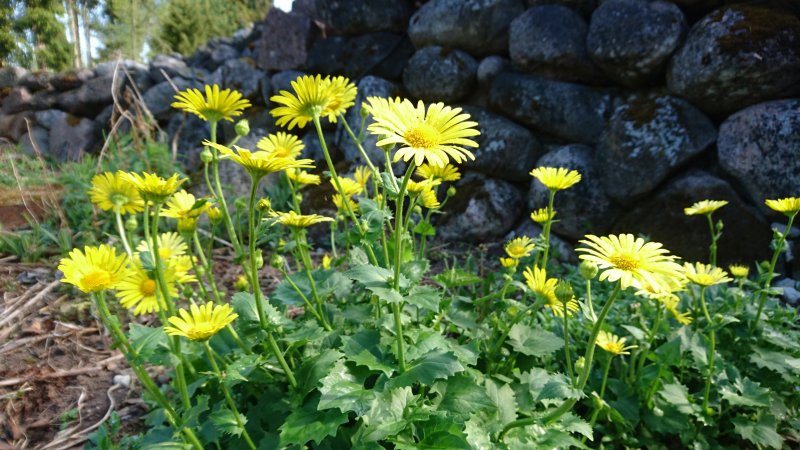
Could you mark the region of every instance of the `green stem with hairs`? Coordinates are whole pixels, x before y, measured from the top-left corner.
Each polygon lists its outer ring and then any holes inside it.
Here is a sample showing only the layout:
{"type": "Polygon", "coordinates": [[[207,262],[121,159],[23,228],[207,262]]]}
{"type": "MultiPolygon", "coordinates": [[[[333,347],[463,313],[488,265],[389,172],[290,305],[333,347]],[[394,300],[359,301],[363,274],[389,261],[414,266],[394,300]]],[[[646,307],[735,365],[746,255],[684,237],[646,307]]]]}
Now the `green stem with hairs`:
{"type": "Polygon", "coordinates": [[[575,384],[575,378],[572,361],[571,359],[569,346],[569,311],[567,306],[568,302],[563,302],[564,326],[564,349],[565,359],[567,370],[570,380],[571,384],[575,384]]]}
{"type": "Polygon", "coordinates": [[[716,267],[717,255],[717,242],[722,233],[718,234],[713,222],[712,213],[708,213],[706,216],[708,222],[711,238],[711,242],[709,248],[709,261],[710,265],[716,267]]]}
{"type": "Polygon", "coordinates": [[[705,382],[705,386],[703,400],[703,411],[706,412],[708,406],[710,394],[711,382],[713,377],[714,363],[714,358],[716,343],[715,329],[710,316],[706,305],[705,296],[706,287],[701,285],[700,294],[700,302],[705,319],[709,328],[709,341],[710,347],[708,355],[708,369],[705,382]]]}
{"type": "Polygon", "coordinates": [[[308,245],[303,232],[298,230],[293,233],[298,244],[297,248],[300,254],[305,273],[309,282],[312,295],[316,305],[317,312],[316,316],[321,322],[323,326],[327,331],[331,331],[332,328],[328,321],[323,307],[323,303],[318,294],[317,287],[312,275],[312,265],[310,257],[308,253],[308,245]]]}
{"type": "MultiPolygon", "coordinates": [[[[613,360],[613,356],[609,355],[605,364],[604,369],[603,376],[600,389],[599,394],[600,401],[603,402],[604,395],[607,383],[610,367],[613,360]]],[[[594,429],[593,428],[600,413],[603,407],[602,404],[596,408],[595,408],[590,419],[590,428],[594,429]]],[[[584,437],[582,442],[586,442],[586,437],[584,437]]]]}
{"type": "Polygon", "coordinates": [[[233,413],[235,421],[242,431],[242,435],[247,443],[251,450],[256,450],[257,448],[249,435],[241,418],[235,403],[227,387],[223,382],[223,375],[216,361],[212,351],[207,341],[203,341],[204,348],[210,363],[214,372],[218,378],[218,384],[222,391],[230,408],[233,413]]]}
{"type": "Polygon", "coordinates": [[[121,214],[118,208],[114,208],[116,223],[122,244],[129,259],[133,259],[133,254],[129,243],[127,237],[126,231],[122,221],[121,214]]]}
{"type": "Polygon", "coordinates": [[[550,246],[550,240],[551,226],[553,221],[554,201],[556,190],[551,189],[549,192],[549,199],[548,203],[547,212],[548,216],[543,229],[543,234],[545,243],[545,247],[542,260],[541,261],[541,268],[546,270],[550,246]]]}
{"type": "MultiPolygon", "coordinates": [[[[404,216],[403,212],[406,189],[415,165],[413,161],[409,164],[400,187],[396,204],[395,242],[394,255],[394,266],[393,289],[399,293],[400,273],[403,252],[404,216]]],[[[404,347],[404,339],[401,315],[402,305],[399,303],[392,303],[392,309],[397,340],[397,349],[400,373],[406,372],[406,365],[404,347]]]]}
{"type": "Polygon", "coordinates": [[[797,211],[789,216],[787,225],[777,241],[774,252],[771,259],[769,268],[762,292],[759,300],[759,304],[756,316],[751,327],[751,331],[755,330],[759,322],[767,296],[767,292],[771,284],[777,260],[781,252],[782,252],[786,237],[790,231],[797,213],[797,211]]]}
{"type": "MultiPolygon", "coordinates": [[[[211,163],[212,174],[214,179],[214,194],[220,206],[231,243],[234,247],[237,257],[241,256],[243,252],[232,219],[230,215],[225,197],[223,193],[219,172],[219,157],[217,149],[209,148],[213,155],[211,163]]],[[[216,143],[216,139],[217,121],[211,120],[210,123],[211,142],[216,143]]]]}

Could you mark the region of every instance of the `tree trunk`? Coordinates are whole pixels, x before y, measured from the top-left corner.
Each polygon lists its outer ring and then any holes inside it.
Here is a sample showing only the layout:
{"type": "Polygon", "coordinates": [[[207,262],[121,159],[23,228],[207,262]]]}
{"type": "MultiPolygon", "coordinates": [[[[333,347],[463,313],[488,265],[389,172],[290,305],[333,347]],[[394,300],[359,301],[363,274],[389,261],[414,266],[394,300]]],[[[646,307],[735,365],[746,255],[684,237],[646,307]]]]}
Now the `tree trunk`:
{"type": "Polygon", "coordinates": [[[82,68],[81,53],[81,49],[79,28],[77,11],[76,7],[75,0],[66,0],[66,6],[73,43],[73,68],[82,68]]]}
{"type": "Polygon", "coordinates": [[[84,34],[84,47],[86,50],[86,67],[90,67],[92,63],[92,59],[91,30],[91,26],[88,11],[90,7],[88,0],[83,0],[79,2],[84,34]]]}

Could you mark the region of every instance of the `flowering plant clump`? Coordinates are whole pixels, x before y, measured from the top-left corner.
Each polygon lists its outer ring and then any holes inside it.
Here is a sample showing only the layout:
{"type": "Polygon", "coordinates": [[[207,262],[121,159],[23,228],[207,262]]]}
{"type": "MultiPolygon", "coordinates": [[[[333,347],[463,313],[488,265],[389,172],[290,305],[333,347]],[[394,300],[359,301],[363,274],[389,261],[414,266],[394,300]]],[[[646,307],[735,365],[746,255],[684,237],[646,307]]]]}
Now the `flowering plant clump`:
{"type": "Polygon", "coordinates": [[[716,263],[717,240],[723,227],[710,216],[727,202],[705,200],[686,208],[686,215],[706,215],[712,230],[709,262],[685,263],[659,243],[627,233],[584,236],[577,249],[580,267],[561,266],[552,259],[551,228],[556,221],[557,194],[581,182],[581,173],[566,167],[533,167],[530,181],[547,187],[550,199],[529,214],[542,233],[509,239],[491,262],[484,257],[442,258],[427,244],[436,235],[435,220],[456,192],[464,161],[472,160],[479,126],[460,108],[401,99],[367,98],[356,134],[343,115],[355,103],[356,87],[344,77],[302,76],[273,98],[272,116],[285,131],[260,137],[254,150],[235,145],[250,129],[241,121],[231,142],[218,142],[218,124],[242,115],[251,104],[237,92],[215,86],[178,93],[173,107],[196,115],[210,125],[202,156],[205,198],[177,173],[109,172],[94,177],[88,198],[116,220],[117,234],[106,244],[74,250],[60,262],[64,282],[93,297],[99,317],[134,371],[150,409],[141,448],[362,449],[396,448],[507,449],[588,447],[641,448],[700,447],[790,448],[800,435],[798,378],[800,334],[790,312],[775,303],[774,269],[798,210],[796,199],[770,200],[766,205],[788,216],[787,229],[775,232],[773,260],[758,266],[758,276],[750,280],[748,266],[730,266],[735,282],[716,263]],[[351,137],[365,164],[342,173],[332,159],[320,124],[324,118],[351,137]],[[221,165],[240,165],[250,177],[249,196],[233,201],[219,178],[221,165]],[[319,140],[325,167],[303,157],[304,145],[291,131],[311,123],[319,140]],[[363,147],[366,132],[375,136],[386,157],[377,166],[363,147]],[[235,265],[233,283],[219,276],[214,265],[223,258],[235,265]],[[159,388],[152,375],[155,365],[166,369],[171,382],[159,388]],[[330,213],[308,210],[304,197],[328,203],[330,213]],[[277,183],[264,190],[262,181],[271,173],[277,183]],[[125,323],[126,309],[143,321],[125,323]]]}

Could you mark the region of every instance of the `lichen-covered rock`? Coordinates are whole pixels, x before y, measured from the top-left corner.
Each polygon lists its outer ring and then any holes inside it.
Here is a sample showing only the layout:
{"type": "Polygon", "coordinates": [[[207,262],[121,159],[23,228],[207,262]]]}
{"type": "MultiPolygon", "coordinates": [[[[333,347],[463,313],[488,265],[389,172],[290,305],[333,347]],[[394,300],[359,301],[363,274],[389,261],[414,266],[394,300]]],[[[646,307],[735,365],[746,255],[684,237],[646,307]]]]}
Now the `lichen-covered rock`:
{"type": "Polygon", "coordinates": [[[528,173],[534,166],[536,160],[544,154],[545,150],[533,133],[527,129],[501,116],[477,107],[469,106],[464,108],[471,116],[470,120],[476,121],[481,134],[474,138],[480,147],[471,150],[477,158],[473,161],[469,161],[463,165],[464,169],[477,171],[495,177],[511,181],[527,181],[529,177],[528,173]]]}
{"type": "Polygon", "coordinates": [[[26,119],[30,119],[34,114],[31,112],[27,111],[22,113],[12,114],[0,114],[0,137],[8,138],[16,143],[27,131],[26,119]]]}
{"type": "Polygon", "coordinates": [[[411,10],[409,2],[405,0],[316,0],[316,18],[337,33],[344,35],[355,35],[381,31],[404,32],[411,10]]]}
{"type": "Polygon", "coordinates": [[[59,95],[58,100],[58,104],[59,108],[72,114],[85,117],[94,117],[105,107],[113,101],[112,89],[118,89],[122,80],[118,80],[116,87],[112,76],[108,75],[105,76],[99,76],[88,81],[79,88],[65,92],[59,95]]]}
{"type": "Polygon", "coordinates": [[[184,60],[178,55],[171,55],[159,54],[154,57],[150,63],[149,68],[149,74],[152,80],[156,83],[166,81],[165,75],[171,79],[178,77],[186,79],[194,78],[194,70],[188,66],[184,60]]]}
{"type": "Polygon", "coordinates": [[[633,95],[616,110],[598,144],[597,155],[606,193],[618,202],[627,204],[647,194],[678,168],[715,142],[716,130],[712,122],[702,113],[685,100],[670,96],[633,95]]]}
{"type": "Polygon", "coordinates": [[[511,64],[510,60],[496,55],[492,55],[485,58],[479,62],[476,77],[478,84],[482,90],[488,90],[489,87],[494,78],[501,73],[509,71],[511,64]]]}
{"type": "Polygon", "coordinates": [[[667,83],[670,90],[687,99],[705,111],[717,115],[723,115],[756,103],[784,96],[790,96],[800,90],[800,19],[794,15],[778,10],[740,4],[723,7],[707,15],[692,27],[683,46],[674,54],[667,72],[667,83]]]}
{"type": "Polygon", "coordinates": [[[409,60],[403,74],[403,83],[409,94],[413,97],[432,102],[440,102],[453,103],[469,94],[475,82],[478,63],[466,52],[434,46],[418,50],[409,60]]]}
{"type": "Polygon", "coordinates": [[[522,212],[524,205],[523,195],[516,187],[505,181],[493,178],[489,178],[474,172],[466,173],[460,181],[456,183],[457,192],[456,196],[450,199],[445,207],[445,214],[436,226],[437,236],[445,240],[457,241],[482,242],[499,238],[507,234],[516,223],[522,212]]]}
{"type": "Polygon", "coordinates": [[[673,3],[662,1],[645,2],[638,0],[607,0],[598,7],[592,15],[586,42],[590,58],[613,80],[630,87],[637,87],[650,83],[661,75],[671,55],[680,46],[688,26],[681,10],[673,3]]]}
{"type": "Polygon", "coordinates": [[[583,16],[586,17],[590,16],[597,6],[598,0],[526,0],[526,5],[529,7],[534,7],[546,5],[562,5],[571,8],[583,16]]]}
{"type": "Polygon", "coordinates": [[[575,142],[594,143],[602,133],[612,109],[612,96],[602,91],[582,85],[551,80],[545,78],[507,73],[498,76],[492,81],[489,93],[489,101],[493,109],[545,133],[575,142]]]}
{"type": "Polygon", "coordinates": [[[0,110],[5,114],[11,114],[26,111],[34,111],[52,108],[57,104],[57,92],[44,90],[31,94],[26,87],[18,87],[11,92],[2,102],[2,107],[0,110]]]}
{"type": "Polygon", "coordinates": [[[49,148],[45,149],[41,149],[43,153],[61,161],[72,160],[77,160],[85,153],[92,151],[99,137],[97,128],[93,120],[86,119],[62,112],[61,114],[56,114],[49,128],[49,148]]]}
{"type": "Polygon", "coordinates": [[[64,91],[78,88],[84,83],[88,81],[95,76],[94,71],[89,69],[76,69],[68,71],[53,76],[48,80],[50,85],[56,90],[60,91],[64,91]]]}
{"type": "Polygon", "coordinates": [[[614,232],[646,235],[654,241],[660,242],[673,253],[688,261],[709,262],[708,248],[710,241],[707,222],[703,216],[685,216],[683,209],[703,199],[726,200],[730,203],[716,211],[713,218],[724,222],[724,230],[718,245],[718,265],[725,267],[730,263],[748,263],[769,258],[771,234],[768,225],[753,207],[746,205],[727,182],[703,171],[693,170],[674,179],[653,197],[637,204],[614,225],[614,232]]]}
{"type": "MultiPolygon", "coordinates": [[[[535,167],[562,167],[578,171],[582,177],[581,181],[568,189],[559,191],[555,199],[556,221],[553,225],[553,231],[561,235],[574,239],[582,238],[586,233],[606,233],[620,212],[620,208],[614,205],[606,195],[602,187],[602,177],[597,166],[594,149],[585,145],[575,144],[557,148],[544,155],[536,162],[535,167]]],[[[537,180],[529,176],[531,180],[528,195],[528,206],[530,210],[546,207],[549,200],[549,190],[537,180]]]]}
{"type": "Polygon", "coordinates": [[[509,54],[514,65],[523,71],[567,81],[586,82],[598,81],[598,72],[589,58],[586,48],[587,24],[579,14],[566,6],[556,5],[546,5],[529,9],[511,22],[509,32],[509,54]]]}
{"type": "MultiPolygon", "coordinates": [[[[392,98],[400,95],[400,86],[390,81],[374,76],[366,76],[358,82],[357,87],[358,92],[354,105],[349,108],[345,115],[345,119],[352,129],[354,133],[358,133],[360,128],[362,103],[366,101],[367,97],[375,96],[387,98],[392,98]]],[[[341,124],[337,127],[335,145],[341,150],[345,160],[361,164],[365,163],[357,147],[344,128],[341,124]]],[[[376,146],[379,137],[367,132],[362,147],[374,165],[382,165],[385,161],[384,151],[376,146]]],[[[312,141],[307,147],[311,144],[319,149],[319,141],[316,133],[313,129],[308,132],[312,141]]],[[[366,124],[371,123],[372,118],[368,116],[366,124]]],[[[326,139],[328,145],[335,140],[326,139]]],[[[322,155],[321,148],[318,155],[322,155]]]]}
{"type": "Polygon", "coordinates": [[[789,99],[758,104],[745,109],[731,116],[721,124],[717,144],[719,162],[723,169],[736,178],[746,191],[751,200],[765,211],[764,200],[770,198],[794,197],[800,195],[800,99],[789,99]]]}
{"type": "Polygon", "coordinates": [[[413,53],[414,49],[407,37],[401,34],[379,32],[353,37],[335,36],[319,40],[311,49],[305,64],[304,69],[311,73],[342,75],[352,78],[359,78],[365,75],[370,74],[384,78],[395,80],[400,78],[408,60],[413,53]]]}
{"type": "Polygon", "coordinates": [[[506,53],[508,46],[508,27],[512,20],[524,11],[523,0],[431,0],[424,4],[409,20],[408,33],[415,47],[420,48],[436,45],[464,50],[475,56],[506,53]]]}
{"type": "Polygon", "coordinates": [[[34,72],[27,72],[15,83],[16,87],[23,87],[32,93],[41,90],[53,89],[52,80],[56,75],[46,71],[36,71],[34,72]]]}
{"type": "Polygon", "coordinates": [[[39,155],[42,153],[47,153],[49,148],[50,135],[49,131],[45,128],[37,126],[32,126],[30,132],[26,132],[20,139],[18,143],[21,151],[30,155],[39,155]]]}
{"type": "Polygon", "coordinates": [[[261,38],[256,42],[258,66],[265,71],[295,69],[303,65],[308,56],[308,50],[317,36],[318,32],[310,17],[300,12],[294,12],[287,13],[277,8],[271,8],[264,20],[257,25],[261,38]]]}
{"type": "Polygon", "coordinates": [[[21,67],[9,66],[0,68],[0,89],[16,86],[20,80],[26,76],[29,72],[25,69],[21,67]]]}

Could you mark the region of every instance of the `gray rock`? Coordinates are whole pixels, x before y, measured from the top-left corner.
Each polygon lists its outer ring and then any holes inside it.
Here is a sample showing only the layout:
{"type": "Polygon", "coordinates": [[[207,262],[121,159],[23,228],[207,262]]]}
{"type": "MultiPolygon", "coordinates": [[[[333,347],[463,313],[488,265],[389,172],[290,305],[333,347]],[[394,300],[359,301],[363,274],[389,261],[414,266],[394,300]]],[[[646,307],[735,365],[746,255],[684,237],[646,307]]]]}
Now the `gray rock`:
{"type": "MultiPolygon", "coordinates": [[[[311,128],[302,138],[305,147],[302,154],[303,157],[313,159],[318,169],[327,170],[327,164],[317,132],[311,128]]],[[[338,145],[336,145],[338,133],[333,131],[329,131],[323,130],[323,135],[331,158],[334,162],[340,159],[341,153],[338,145]]],[[[354,151],[358,152],[354,144],[349,141],[347,141],[354,151]]],[[[360,156],[356,155],[351,160],[361,161],[360,156]]],[[[373,161],[377,163],[374,158],[373,161]]],[[[381,153],[381,159],[383,158],[381,153]]]]}
{"type": "Polygon", "coordinates": [[[557,5],[547,5],[529,9],[511,22],[509,34],[509,54],[514,65],[523,71],[567,81],[584,82],[598,82],[598,72],[589,58],[586,48],[586,38],[588,27],[583,18],[575,11],[565,6],[557,5]]]}
{"type": "Polygon", "coordinates": [[[209,139],[210,133],[208,123],[199,118],[193,114],[182,114],[176,113],[171,116],[165,128],[170,145],[175,145],[177,150],[178,159],[189,174],[202,168],[202,163],[198,155],[202,149],[202,140],[209,139]]]}
{"type": "Polygon", "coordinates": [[[468,53],[458,50],[452,50],[434,46],[418,50],[409,60],[403,74],[403,83],[409,94],[413,97],[432,102],[454,102],[468,95],[474,85],[478,64],[468,53]]]}
{"type": "MultiPolygon", "coordinates": [[[[352,129],[357,135],[361,124],[361,111],[362,103],[366,101],[367,97],[375,96],[387,98],[399,96],[401,87],[390,81],[374,76],[367,76],[358,82],[358,93],[354,105],[345,113],[345,118],[352,129]]],[[[341,150],[345,160],[361,164],[365,163],[357,147],[347,133],[344,127],[339,125],[336,135],[336,144],[341,150]]],[[[374,165],[381,165],[385,163],[384,151],[376,146],[378,137],[365,131],[365,136],[362,146],[374,165]]],[[[312,140],[306,144],[308,149],[319,146],[316,133],[311,129],[306,137],[312,140]]],[[[368,116],[365,123],[370,124],[372,119],[368,116]]]]}
{"type": "Polygon", "coordinates": [[[617,108],[598,144],[598,160],[603,177],[603,185],[607,194],[617,201],[626,204],[638,199],[649,192],[676,170],[714,143],[716,136],[715,126],[705,115],[683,99],[667,96],[633,95],[625,103],[617,108]]]}
{"type": "Polygon", "coordinates": [[[94,77],[94,71],[87,69],[76,69],[55,75],[49,81],[53,88],[59,91],[65,91],[77,88],[94,77]]]}
{"type": "Polygon", "coordinates": [[[94,117],[105,107],[113,101],[112,94],[112,89],[118,89],[119,83],[116,87],[112,86],[113,80],[111,76],[102,75],[92,79],[83,84],[80,88],[65,92],[59,95],[58,100],[58,104],[59,108],[72,114],[87,117],[94,117]]]}
{"type": "Polygon", "coordinates": [[[239,57],[239,52],[231,45],[225,44],[221,44],[214,47],[211,52],[210,55],[211,60],[215,66],[218,66],[229,60],[239,57]]]}
{"type": "Polygon", "coordinates": [[[242,58],[227,60],[214,74],[218,73],[221,79],[220,86],[223,88],[229,88],[240,92],[247,99],[255,100],[260,95],[261,80],[266,77],[266,74],[255,67],[255,62],[251,60],[242,58]]]}
{"type": "Polygon", "coordinates": [[[487,90],[496,76],[511,69],[511,63],[508,59],[498,56],[493,55],[485,58],[479,62],[476,76],[478,84],[482,89],[487,90]]]}
{"type": "Polygon", "coordinates": [[[16,84],[16,86],[26,88],[29,92],[34,92],[42,90],[53,89],[53,85],[51,83],[52,79],[56,77],[56,75],[46,71],[38,71],[26,73],[20,78],[16,84]]]}
{"type": "Polygon", "coordinates": [[[511,184],[505,181],[487,177],[474,172],[469,172],[460,180],[456,184],[457,194],[449,200],[445,207],[445,214],[436,226],[437,236],[445,240],[459,241],[482,242],[500,238],[508,233],[516,223],[523,209],[524,201],[523,196],[519,190],[511,184]]]}
{"type": "Polygon", "coordinates": [[[10,66],[0,68],[0,89],[5,88],[12,87],[17,85],[20,79],[24,78],[29,72],[25,69],[21,67],[10,66]]]}
{"type": "Polygon", "coordinates": [[[43,128],[50,129],[55,121],[63,116],[64,113],[62,111],[54,109],[47,110],[36,111],[33,116],[36,124],[43,128]]]}
{"type": "Polygon", "coordinates": [[[127,60],[113,61],[102,63],[95,67],[95,74],[99,77],[113,77],[115,70],[118,70],[117,78],[120,85],[127,83],[129,77],[142,92],[151,86],[153,82],[150,77],[149,71],[147,66],[139,62],[125,59],[127,60]]]}
{"type": "MultiPolygon", "coordinates": [[[[571,8],[583,16],[586,17],[590,16],[596,7],[599,0],[526,0],[526,5],[529,7],[535,7],[545,5],[563,5],[571,8]]],[[[600,2],[607,1],[605,0],[600,0],[600,2]]]]}
{"type": "Polygon", "coordinates": [[[408,33],[415,47],[420,48],[436,45],[463,50],[477,56],[506,53],[508,46],[508,27],[512,20],[524,11],[522,0],[431,0],[424,4],[409,20],[408,33]]]}
{"type": "Polygon", "coordinates": [[[381,31],[404,32],[411,10],[409,2],[405,0],[316,0],[316,18],[337,33],[345,35],[355,35],[381,31]]]}
{"type": "Polygon", "coordinates": [[[160,120],[167,119],[170,114],[179,112],[170,106],[175,101],[174,96],[179,92],[193,87],[198,89],[203,87],[199,83],[180,78],[176,78],[171,81],[177,89],[177,93],[170,82],[167,81],[157,84],[146,91],[142,97],[145,104],[154,117],[160,120]]]}
{"type": "Polygon", "coordinates": [[[477,149],[471,149],[477,159],[464,163],[464,169],[477,171],[495,177],[511,181],[527,181],[529,177],[528,173],[534,166],[536,162],[545,152],[544,148],[529,130],[499,115],[490,112],[478,107],[468,106],[463,109],[472,116],[470,120],[476,121],[481,134],[473,139],[480,145],[477,149]]]}
{"type": "MultiPolygon", "coordinates": [[[[578,171],[581,175],[581,181],[568,189],[560,191],[556,194],[554,206],[557,221],[553,225],[553,231],[573,239],[578,239],[589,233],[605,233],[611,226],[621,210],[611,202],[602,189],[601,176],[593,148],[583,145],[575,144],[560,147],[546,154],[536,162],[535,167],[562,167],[578,171]]],[[[536,179],[532,179],[528,195],[528,207],[532,210],[546,207],[549,200],[549,190],[536,179]]]]}
{"type": "Polygon", "coordinates": [[[590,57],[610,78],[629,87],[638,87],[656,80],[663,72],[670,57],[682,42],[688,26],[681,10],[675,4],[664,1],[643,2],[639,0],[607,0],[600,5],[592,15],[586,42],[590,57]]]}
{"type": "MultiPolygon", "coordinates": [[[[550,251],[549,253],[550,261],[555,260],[563,263],[574,264],[578,264],[579,260],[575,251],[573,245],[551,232],[550,239],[550,251]]],[[[540,237],[543,230],[540,226],[528,218],[523,218],[519,225],[506,236],[503,240],[508,241],[517,237],[526,236],[532,239],[536,239],[540,237]]]]}
{"type": "Polygon", "coordinates": [[[20,139],[18,143],[21,150],[22,151],[30,155],[45,154],[49,154],[49,145],[50,137],[49,130],[38,126],[32,126],[30,132],[26,132],[20,139]]]}
{"type": "Polygon", "coordinates": [[[57,104],[58,98],[58,93],[51,90],[42,90],[32,94],[24,87],[17,87],[3,100],[1,112],[9,114],[25,111],[37,111],[52,108],[57,104]]]}
{"type": "Polygon", "coordinates": [[[489,100],[493,109],[539,130],[574,142],[593,143],[598,139],[604,129],[607,118],[611,113],[612,97],[603,91],[577,84],[556,81],[538,77],[507,73],[496,76],[490,87],[489,100]]]}
{"type": "Polygon", "coordinates": [[[671,91],[686,98],[706,112],[723,115],[762,101],[792,95],[800,90],[800,19],[791,14],[756,6],[740,5],[729,5],[710,13],[692,27],[683,46],[673,57],[667,72],[667,84],[671,91]]]}
{"type": "Polygon", "coordinates": [[[750,199],[765,211],[764,200],[787,197],[800,196],[800,159],[797,154],[800,147],[800,99],[790,99],[763,103],[749,107],[731,116],[721,124],[717,146],[719,162],[723,169],[734,177],[744,188],[750,199]]]}
{"type": "Polygon", "coordinates": [[[795,307],[800,305],[800,291],[796,288],[800,287],[800,285],[796,281],[790,278],[784,278],[779,280],[774,283],[774,286],[783,289],[782,296],[783,300],[791,306],[795,307]]]}
{"type": "Polygon", "coordinates": [[[154,57],[149,66],[149,74],[152,80],[156,83],[166,81],[165,75],[171,79],[177,77],[186,79],[190,79],[194,77],[193,70],[181,59],[179,55],[171,55],[159,54],[154,57]]]}
{"type": "Polygon", "coordinates": [[[724,230],[718,245],[718,265],[725,267],[732,263],[748,263],[769,258],[771,234],[768,226],[756,209],[746,204],[729,184],[723,180],[703,171],[692,170],[674,179],[655,195],[637,204],[614,225],[613,232],[648,235],[653,241],[660,242],[674,254],[688,261],[708,262],[710,239],[707,222],[703,216],[685,216],[683,209],[703,199],[726,200],[730,203],[714,213],[713,218],[724,222],[724,230]]]}
{"type": "Polygon", "coordinates": [[[21,136],[27,132],[27,128],[26,119],[30,120],[34,116],[32,112],[27,111],[22,113],[12,114],[0,114],[0,137],[4,137],[16,142],[20,139],[21,136]]]}
{"type": "Polygon", "coordinates": [[[288,70],[275,73],[270,78],[270,82],[272,87],[272,91],[277,95],[282,91],[294,92],[294,91],[290,83],[300,77],[308,74],[304,72],[293,70],[288,70]]]}
{"type": "Polygon", "coordinates": [[[306,62],[308,51],[318,32],[310,17],[298,12],[285,13],[277,8],[271,8],[265,19],[257,25],[261,35],[256,44],[257,50],[257,59],[259,67],[265,71],[297,69],[306,62]]]}
{"type": "Polygon", "coordinates": [[[408,60],[414,52],[414,48],[404,35],[384,32],[379,32],[353,37],[347,37],[335,36],[320,40],[311,48],[305,66],[306,71],[314,74],[318,73],[336,75],[342,75],[352,78],[360,78],[368,74],[394,80],[399,79],[408,60]]]}
{"type": "Polygon", "coordinates": [[[56,116],[51,124],[49,131],[49,147],[47,154],[60,161],[77,160],[84,154],[92,151],[98,139],[98,131],[95,124],[92,120],[75,116],[67,113],[63,113],[56,116]]]}

